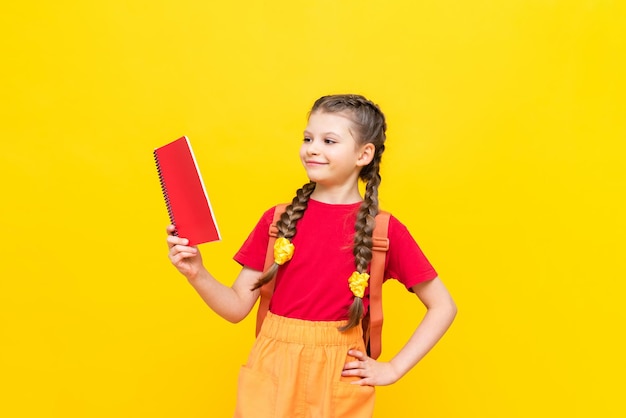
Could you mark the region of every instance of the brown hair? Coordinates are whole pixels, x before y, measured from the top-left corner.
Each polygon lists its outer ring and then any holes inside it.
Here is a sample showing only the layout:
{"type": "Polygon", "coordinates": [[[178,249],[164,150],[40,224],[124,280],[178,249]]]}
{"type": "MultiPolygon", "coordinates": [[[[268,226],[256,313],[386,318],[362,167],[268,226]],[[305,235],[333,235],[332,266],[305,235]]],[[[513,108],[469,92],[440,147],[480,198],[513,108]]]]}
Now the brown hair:
{"type": "MultiPolygon", "coordinates": [[[[360,273],[366,272],[372,257],[372,235],[375,225],[375,218],[378,213],[378,188],[382,179],[379,172],[382,154],[385,148],[386,130],[386,124],[384,115],[378,106],[364,97],[359,95],[348,94],[324,96],[315,101],[310,113],[318,112],[337,113],[342,113],[351,120],[356,131],[354,136],[357,141],[358,145],[373,144],[375,149],[372,161],[360,171],[359,178],[366,183],[365,194],[356,218],[353,248],[356,270],[360,273]]],[[[297,191],[296,195],[277,223],[278,236],[290,239],[296,234],[296,223],[303,215],[307,207],[309,198],[315,188],[315,183],[309,182],[297,191]]],[[[343,331],[359,325],[364,311],[363,299],[355,296],[348,312],[348,323],[339,330],[343,331]]],[[[273,279],[279,267],[275,262],[261,277],[252,289],[256,290],[273,279]]]]}

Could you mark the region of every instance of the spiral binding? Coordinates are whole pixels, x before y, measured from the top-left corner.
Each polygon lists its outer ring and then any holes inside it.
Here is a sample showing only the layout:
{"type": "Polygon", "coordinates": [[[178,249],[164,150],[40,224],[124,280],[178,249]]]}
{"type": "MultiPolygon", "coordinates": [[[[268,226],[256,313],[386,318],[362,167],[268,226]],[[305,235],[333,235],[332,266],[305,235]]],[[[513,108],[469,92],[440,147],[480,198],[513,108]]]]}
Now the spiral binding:
{"type": "MultiPolygon", "coordinates": [[[[172,211],[170,200],[162,173],[160,164],[158,159],[158,155],[155,149],[153,153],[161,186],[162,191],[167,209],[169,218],[172,225],[176,225],[173,212],[172,211]]],[[[178,236],[176,229],[172,234],[178,236]]]]}

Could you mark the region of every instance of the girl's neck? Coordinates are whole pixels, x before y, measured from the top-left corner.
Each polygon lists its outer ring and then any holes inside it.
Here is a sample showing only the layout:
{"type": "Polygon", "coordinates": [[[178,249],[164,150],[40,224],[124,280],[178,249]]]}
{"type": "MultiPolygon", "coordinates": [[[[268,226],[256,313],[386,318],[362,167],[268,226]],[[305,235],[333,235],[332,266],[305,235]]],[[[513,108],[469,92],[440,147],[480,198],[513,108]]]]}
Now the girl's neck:
{"type": "Polygon", "coordinates": [[[360,202],[362,201],[362,197],[359,192],[358,187],[358,183],[355,187],[345,188],[336,187],[330,188],[326,188],[318,183],[310,198],[319,202],[330,204],[350,204],[360,202]]]}

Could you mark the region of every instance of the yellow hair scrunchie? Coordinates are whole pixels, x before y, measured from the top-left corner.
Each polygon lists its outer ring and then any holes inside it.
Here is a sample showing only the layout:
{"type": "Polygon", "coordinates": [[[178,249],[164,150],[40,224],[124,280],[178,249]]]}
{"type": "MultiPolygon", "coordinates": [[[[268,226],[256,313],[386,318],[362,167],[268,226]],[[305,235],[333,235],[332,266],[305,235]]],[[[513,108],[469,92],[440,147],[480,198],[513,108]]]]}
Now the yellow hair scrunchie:
{"type": "Polygon", "coordinates": [[[365,289],[368,285],[369,275],[368,273],[359,273],[356,271],[352,273],[352,274],[348,280],[350,289],[355,296],[360,298],[364,298],[365,289]]]}
{"type": "Polygon", "coordinates": [[[276,264],[281,265],[288,261],[292,258],[295,248],[293,244],[287,239],[283,237],[280,237],[276,239],[274,246],[274,259],[276,264]]]}

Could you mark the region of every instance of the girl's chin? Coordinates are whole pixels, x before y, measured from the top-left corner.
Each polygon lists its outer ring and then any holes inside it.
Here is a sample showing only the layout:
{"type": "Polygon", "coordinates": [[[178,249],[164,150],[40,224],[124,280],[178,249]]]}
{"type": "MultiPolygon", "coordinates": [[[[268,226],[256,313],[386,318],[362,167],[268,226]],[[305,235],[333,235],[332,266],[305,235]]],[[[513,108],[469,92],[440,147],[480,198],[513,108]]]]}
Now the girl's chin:
{"type": "Polygon", "coordinates": [[[305,170],[308,178],[311,182],[316,182],[316,183],[324,179],[319,175],[320,174],[314,172],[314,170],[305,170]]]}

